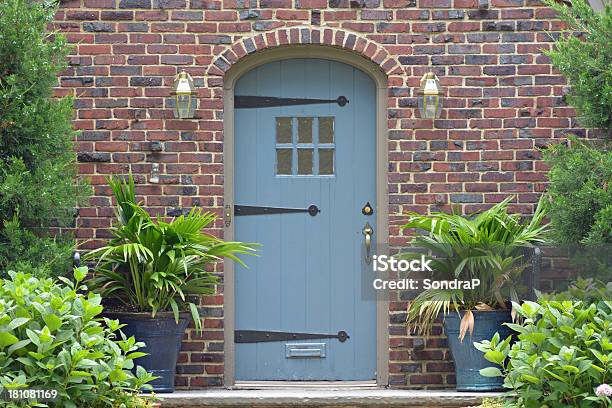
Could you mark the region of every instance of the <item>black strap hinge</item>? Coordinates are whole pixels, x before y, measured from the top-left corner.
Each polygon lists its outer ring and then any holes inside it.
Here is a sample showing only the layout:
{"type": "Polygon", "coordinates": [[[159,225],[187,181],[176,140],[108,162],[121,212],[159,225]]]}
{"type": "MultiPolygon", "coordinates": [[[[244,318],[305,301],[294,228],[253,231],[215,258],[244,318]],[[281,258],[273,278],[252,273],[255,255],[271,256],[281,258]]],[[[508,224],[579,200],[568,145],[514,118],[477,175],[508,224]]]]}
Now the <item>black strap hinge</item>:
{"type": "Polygon", "coordinates": [[[335,99],[324,99],[302,98],[287,98],[263,96],[236,95],[234,98],[234,106],[236,109],[255,108],[277,107],[284,106],[292,106],[318,104],[335,103],[342,107],[349,103],[349,100],[344,96],[340,96],[335,99]]]}
{"type": "Polygon", "coordinates": [[[249,330],[236,330],[234,333],[235,343],[247,343],[270,342],[285,341],[302,340],[335,338],[342,342],[344,342],[351,337],[344,331],[340,331],[336,334],[303,333],[301,332],[281,332],[271,331],[249,330]]]}
{"type": "Polygon", "coordinates": [[[305,209],[293,208],[272,207],[260,206],[236,205],[234,207],[234,215],[237,216],[262,215],[274,214],[291,213],[307,213],[313,217],[320,213],[320,209],[314,204],[305,209]]]}

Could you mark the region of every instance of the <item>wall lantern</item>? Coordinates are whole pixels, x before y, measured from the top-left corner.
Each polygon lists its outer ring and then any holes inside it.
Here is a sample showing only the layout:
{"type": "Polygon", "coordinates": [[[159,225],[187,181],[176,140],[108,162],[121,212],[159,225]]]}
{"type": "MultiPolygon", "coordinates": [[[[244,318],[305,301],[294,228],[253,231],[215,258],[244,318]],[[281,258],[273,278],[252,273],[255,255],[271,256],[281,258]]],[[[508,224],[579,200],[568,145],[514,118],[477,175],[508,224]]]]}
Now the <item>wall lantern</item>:
{"type": "Polygon", "coordinates": [[[417,91],[418,99],[418,107],[420,112],[421,118],[434,119],[440,116],[442,105],[442,88],[440,87],[438,78],[432,71],[424,74],[420,81],[420,87],[417,91]]]}
{"type": "Polygon", "coordinates": [[[194,91],[195,89],[192,77],[187,72],[182,71],[175,77],[173,90],[174,100],[174,114],[176,118],[182,119],[193,118],[195,109],[195,102],[194,91]]]}

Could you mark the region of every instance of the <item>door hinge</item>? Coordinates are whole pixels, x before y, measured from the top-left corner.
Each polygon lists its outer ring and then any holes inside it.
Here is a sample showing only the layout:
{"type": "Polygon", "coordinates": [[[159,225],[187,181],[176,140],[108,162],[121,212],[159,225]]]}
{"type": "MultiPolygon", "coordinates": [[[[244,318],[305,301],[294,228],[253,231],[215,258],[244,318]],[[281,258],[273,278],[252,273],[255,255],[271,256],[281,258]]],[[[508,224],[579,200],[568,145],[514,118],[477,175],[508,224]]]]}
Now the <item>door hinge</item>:
{"type": "Polygon", "coordinates": [[[344,342],[351,337],[344,331],[340,331],[336,334],[303,333],[299,332],[280,332],[272,331],[250,330],[235,330],[234,335],[235,343],[247,343],[270,342],[284,341],[303,340],[315,339],[334,338],[338,339],[340,342],[344,342]]]}
{"type": "Polygon", "coordinates": [[[237,205],[234,206],[234,215],[237,216],[264,215],[274,214],[293,213],[307,213],[313,217],[320,213],[320,209],[314,204],[306,208],[295,208],[273,207],[259,206],[237,205]]]}
{"type": "Polygon", "coordinates": [[[260,108],[303,105],[320,104],[335,103],[339,106],[342,107],[349,103],[349,100],[344,96],[340,96],[335,99],[323,99],[301,98],[285,98],[265,96],[236,95],[234,101],[234,108],[238,109],[253,108],[260,108]]]}

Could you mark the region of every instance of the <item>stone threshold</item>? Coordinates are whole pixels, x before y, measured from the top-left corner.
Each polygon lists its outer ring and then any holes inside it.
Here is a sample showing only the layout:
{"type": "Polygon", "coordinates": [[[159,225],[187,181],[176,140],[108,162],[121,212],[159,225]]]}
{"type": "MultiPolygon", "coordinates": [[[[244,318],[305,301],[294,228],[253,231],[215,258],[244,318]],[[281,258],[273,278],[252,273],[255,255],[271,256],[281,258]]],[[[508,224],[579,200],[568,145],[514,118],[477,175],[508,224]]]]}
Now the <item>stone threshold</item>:
{"type": "Polygon", "coordinates": [[[451,408],[468,407],[480,404],[484,398],[492,398],[499,397],[501,393],[458,392],[454,390],[413,390],[379,389],[304,388],[300,389],[292,388],[288,389],[272,389],[254,390],[238,389],[216,389],[192,391],[177,391],[171,394],[156,394],[161,401],[162,408],[171,407],[263,407],[267,408],[278,407],[323,407],[327,408],[338,407],[363,407],[371,408],[394,407],[451,408]]]}

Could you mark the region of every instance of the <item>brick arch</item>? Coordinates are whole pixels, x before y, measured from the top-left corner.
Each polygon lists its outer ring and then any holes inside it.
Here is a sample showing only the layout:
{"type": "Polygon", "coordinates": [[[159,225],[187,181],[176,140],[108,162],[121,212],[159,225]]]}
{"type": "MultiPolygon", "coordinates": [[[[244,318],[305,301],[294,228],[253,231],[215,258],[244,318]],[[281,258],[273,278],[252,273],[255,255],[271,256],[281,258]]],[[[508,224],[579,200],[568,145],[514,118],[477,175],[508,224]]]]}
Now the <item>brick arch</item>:
{"type": "Polygon", "coordinates": [[[379,44],[356,33],[331,27],[317,28],[302,26],[286,27],[252,36],[242,38],[214,59],[207,71],[207,75],[211,77],[223,77],[230,68],[244,57],[266,49],[286,46],[303,45],[318,45],[338,48],[358,54],[376,64],[386,76],[404,73],[396,57],[390,54],[379,44]]]}

